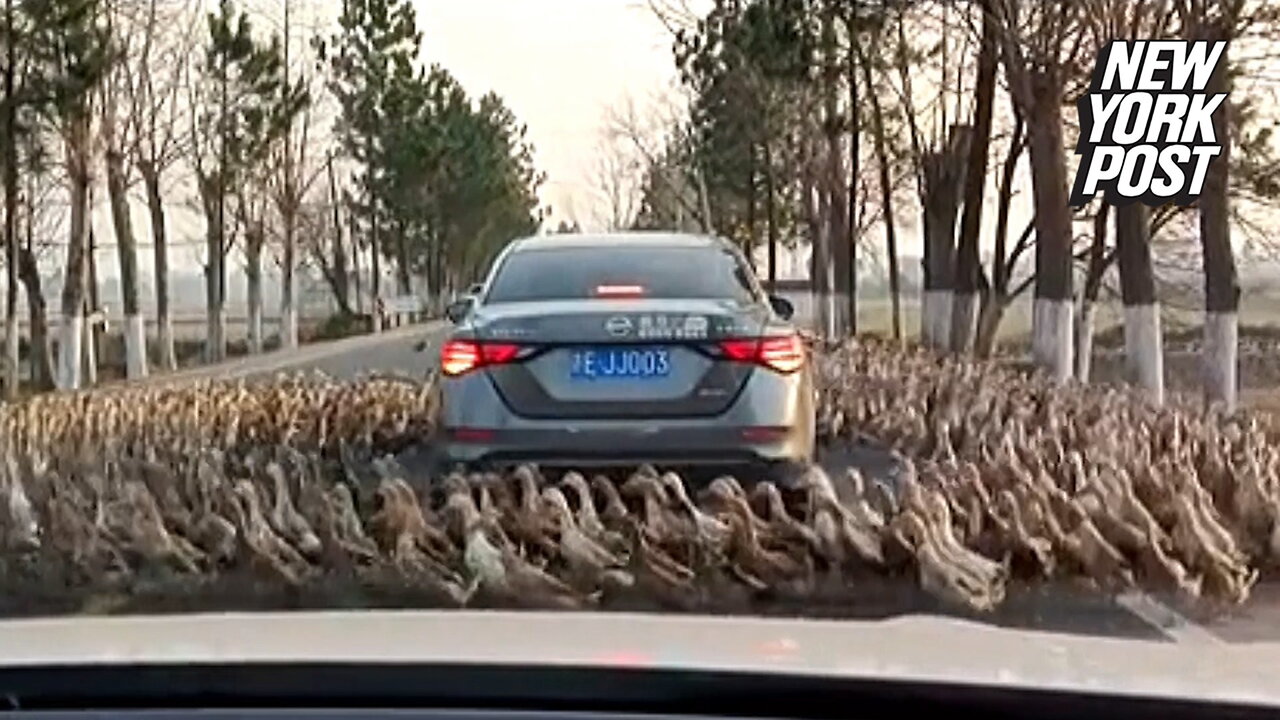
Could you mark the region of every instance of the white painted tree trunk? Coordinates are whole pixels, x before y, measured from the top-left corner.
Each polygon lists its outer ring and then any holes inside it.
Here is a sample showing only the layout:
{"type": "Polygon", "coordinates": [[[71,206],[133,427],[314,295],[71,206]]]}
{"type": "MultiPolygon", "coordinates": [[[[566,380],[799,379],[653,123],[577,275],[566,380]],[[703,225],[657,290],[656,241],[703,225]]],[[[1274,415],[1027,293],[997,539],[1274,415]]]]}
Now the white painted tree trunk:
{"type": "Polygon", "coordinates": [[[952,292],[951,311],[949,325],[947,329],[949,336],[949,348],[954,351],[964,353],[972,353],[976,331],[979,306],[979,297],[978,293],[960,292],[952,292]]]}
{"type": "Polygon", "coordinates": [[[1209,397],[1215,398],[1230,412],[1236,409],[1238,399],[1237,376],[1238,316],[1236,312],[1221,312],[1217,313],[1206,313],[1204,325],[1204,363],[1205,385],[1209,392],[1209,397]]]}
{"type": "Polygon", "coordinates": [[[1088,299],[1084,299],[1080,306],[1076,329],[1075,375],[1082,382],[1087,383],[1090,379],[1095,325],[1096,305],[1088,299]]]}
{"type": "Polygon", "coordinates": [[[76,313],[68,317],[64,317],[59,327],[58,369],[57,380],[58,388],[62,390],[78,390],[82,385],[82,345],[84,337],[84,317],[82,313],[76,313]]]}
{"type": "Polygon", "coordinates": [[[1162,403],[1164,398],[1163,365],[1163,352],[1159,303],[1126,306],[1124,310],[1124,329],[1126,360],[1126,373],[1130,382],[1145,390],[1158,403],[1162,403]]]}
{"type": "Polygon", "coordinates": [[[292,298],[286,300],[282,298],[280,325],[281,339],[282,346],[286,348],[296,348],[299,343],[298,320],[297,311],[293,304],[292,298]]]}
{"type": "Polygon", "coordinates": [[[248,341],[250,352],[256,354],[262,353],[265,350],[263,320],[263,311],[260,305],[256,306],[251,305],[248,310],[248,341]]]}
{"type": "Polygon", "coordinates": [[[96,329],[93,323],[86,321],[83,326],[83,362],[81,384],[85,387],[94,387],[97,383],[97,376],[98,354],[96,329]]]}
{"type": "Polygon", "coordinates": [[[1032,337],[1033,356],[1036,364],[1047,369],[1054,378],[1060,381],[1072,379],[1074,361],[1073,304],[1070,299],[1035,298],[1033,309],[1033,326],[1032,337]]]}
{"type": "Polygon", "coordinates": [[[256,354],[263,352],[264,348],[262,292],[260,279],[255,279],[251,272],[247,290],[248,312],[248,341],[250,352],[256,354]]]}
{"type": "Polygon", "coordinates": [[[953,297],[953,293],[949,290],[930,290],[924,292],[922,308],[922,340],[925,345],[943,351],[950,349],[951,314],[953,297]]]}
{"type": "Polygon", "coordinates": [[[146,355],[146,333],[145,318],[139,314],[125,317],[123,330],[125,334],[126,369],[128,379],[138,379],[148,377],[148,367],[146,355]]]}

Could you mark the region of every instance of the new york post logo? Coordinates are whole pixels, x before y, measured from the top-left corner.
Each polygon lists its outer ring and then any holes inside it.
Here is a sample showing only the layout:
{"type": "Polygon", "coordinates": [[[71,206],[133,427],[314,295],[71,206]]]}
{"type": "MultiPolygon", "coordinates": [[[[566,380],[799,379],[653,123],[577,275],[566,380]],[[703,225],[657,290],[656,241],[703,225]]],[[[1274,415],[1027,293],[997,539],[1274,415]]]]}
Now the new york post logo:
{"type": "Polygon", "coordinates": [[[1139,201],[1153,207],[1172,202],[1185,207],[1201,195],[1209,163],[1223,152],[1222,141],[1215,133],[1213,118],[1225,99],[1226,93],[1210,94],[1205,90],[1223,55],[1227,43],[1219,41],[1113,41],[1100,50],[1089,91],[1078,102],[1080,137],[1075,151],[1081,158],[1070,200],[1072,207],[1083,207],[1100,191],[1117,206],[1139,201]]]}

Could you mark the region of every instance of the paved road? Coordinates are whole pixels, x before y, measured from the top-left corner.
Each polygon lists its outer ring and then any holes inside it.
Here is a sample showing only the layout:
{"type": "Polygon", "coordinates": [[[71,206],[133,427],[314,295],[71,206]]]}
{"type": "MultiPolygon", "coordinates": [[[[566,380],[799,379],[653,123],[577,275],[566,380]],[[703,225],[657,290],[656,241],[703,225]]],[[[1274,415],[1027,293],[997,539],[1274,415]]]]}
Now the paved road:
{"type": "Polygon", "coordinates": [[[435,364],[440,343],[447,326],[440,321],[385,331],[379,334],[359,336],[304,346],[294,351],[281,350],[256,356],[238,358],[218,365],[194,368],[152,378],[150,382],[178,382],[201,378],[261,378],[284,372],[317,370],[339,378],[352,378],[364,373],[389,373],[421,377],[435,364]],[[415,348],[422,341],[427,343],[421,352],[415,348]]]}
{"type": "MultiPolygon", "coordinates": [[[[1137,593],[1112,601],[1062,588],[1043,588],[1032,591],[1014,591],[999,616],[982,618],[999,625],[1068,632],[1203,643],[1280,640],[1280,589],[1269,585],[1259,588],[1259,601],[1243,608],[1233,617],[1203,626],[1193,623],[1152,598],[1137,593]]],[[[162,381],[207,377],[266,377],[278,372],[318,370],[336,377],[352,378],[363,373],[390,373],[421,377],[434,365],[447,324],[438,322],[392,330],[376,336],[364,336],[304,347],[292,353],[278,352],[156,379],[162,381]],[[420,352],[415,346],[425,340],[426,345],[420,352]]],[[[898,581],[872,592],[884,600],[854,612],[848,607],[806,608],[806,613],[840,617],[942,612],[930,598],[913,590],[904,595],[903,588],[915,588],[915,584],[898,581]]],[[[857,466],[870,476],[889,477],[895,467],[888,453],[880,448],[861,446],[826,451],[819,461],[837,477],[849,465],[857,466]]],[[[416,464],[411,455],[404,459],[416,464]]]]}

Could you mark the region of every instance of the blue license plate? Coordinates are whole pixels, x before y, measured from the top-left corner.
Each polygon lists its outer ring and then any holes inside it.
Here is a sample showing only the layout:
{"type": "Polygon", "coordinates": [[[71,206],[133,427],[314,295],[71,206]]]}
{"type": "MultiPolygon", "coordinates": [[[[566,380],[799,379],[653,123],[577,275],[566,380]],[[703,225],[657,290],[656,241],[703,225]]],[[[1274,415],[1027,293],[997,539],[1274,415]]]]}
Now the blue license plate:
{"type": "Polygon", "coordinates": [[[665,348],[637,347],[620,347],[616,348],[596,348],[576,349],[571,352],[570,376],[575,379],[586,380],[606,380],[619,379],[626,380],[664,378],[671,373],[671,363],[669,350],[665,348]]]}

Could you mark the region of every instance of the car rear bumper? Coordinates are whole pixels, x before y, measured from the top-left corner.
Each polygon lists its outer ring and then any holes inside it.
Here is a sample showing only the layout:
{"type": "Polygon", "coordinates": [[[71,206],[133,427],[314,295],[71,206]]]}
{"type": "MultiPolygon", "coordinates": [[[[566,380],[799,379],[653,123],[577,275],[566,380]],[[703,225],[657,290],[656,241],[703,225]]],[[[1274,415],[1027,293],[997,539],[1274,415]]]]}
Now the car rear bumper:
{"type": "Polygon", "coordinates": [[[443,455],[449,462],[506,464],[532,462],[553,466],[582,466],[586,467],[632,465],[647,462],[687,465],[737,465],[768,461],[805,461],[812,456],[812,433],[805,427],[747,428],[698,427],[663,424],[646,426],[643,430],[636,428],[637,423],[627,423],[628,427],[602,427],[597,421],[586,427],[561,424],[557,428],[488,430],[469,428],[444,429],[443,455]]]}
{"type": "Polygon", "coordinates": [[[622,466],[648,462],[676,465],[735,465],[779,461],[805,462],[811,459],[814,451],[814,400],[811,377],[807,369],[787,376],[762,369],[754,373],[733,403],[721,414],[711,417],[688,417],[625,419],[542,419],[517,416],[506,406],[490,379],[482,373],[445,380],[441,440],[442,457],[446,462],[507,464],[530,461],[549,466],[622,466]]]}

